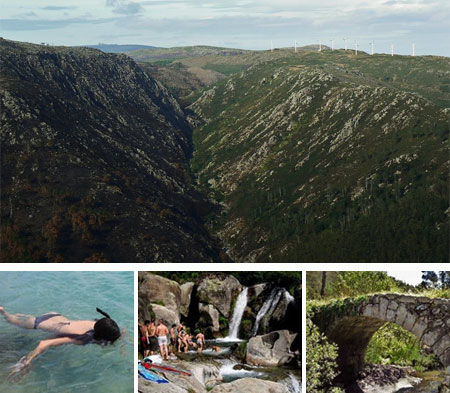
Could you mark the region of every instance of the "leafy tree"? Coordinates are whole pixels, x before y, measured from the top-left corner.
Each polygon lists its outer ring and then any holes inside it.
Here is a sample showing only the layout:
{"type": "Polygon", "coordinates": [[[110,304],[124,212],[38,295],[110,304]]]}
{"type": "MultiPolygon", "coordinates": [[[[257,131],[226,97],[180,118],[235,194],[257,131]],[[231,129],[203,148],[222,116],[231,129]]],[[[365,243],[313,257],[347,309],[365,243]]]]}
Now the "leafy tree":
{"type": "Polygon", "coordinates": [[[306,326],[307,348],[307,361],[306,365],[307,371],[307,389],[308,393],[339,393],[343,390],[332,386],[333,380],[338,375],[336,362],[337,356],[337,346],[329,342],[324,334],[323,335],[313,323],[311,319],[312,314],[308,311],[307,315],[306,326]]]}
{"type": "Polygon", "coordinates": [[[438,271],[440,272],[432,271],[422,271],[422,281],[421,285],[426,288],[433,288],[446,289],[450,288],[450,271],[438,271]]]}

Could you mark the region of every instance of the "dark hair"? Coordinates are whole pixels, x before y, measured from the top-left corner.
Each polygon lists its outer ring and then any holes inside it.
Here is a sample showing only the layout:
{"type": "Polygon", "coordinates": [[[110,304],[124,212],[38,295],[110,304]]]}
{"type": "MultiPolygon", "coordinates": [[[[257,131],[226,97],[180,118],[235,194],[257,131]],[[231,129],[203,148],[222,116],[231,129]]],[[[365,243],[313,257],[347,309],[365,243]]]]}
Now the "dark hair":
{"type": "Polygon", "coordinates": [[[101,340],[113,342],[120,337],[121,333],[119,327],[115,321],[111,319],[109,315],[98,308],[96,310],[100,313],[106,317],[95,322],[94,328],[94,340],[101,340]]]}
{"type": "Polygon", "coordinates": [[[150,320],[145,320],[144,323],[146,325],[150,324],[150,320]]]}
{"type": "Polygon", "coordinates": [[[178,325],[174,324],[171,326],[172,328],[177,326],[178,325]]]}

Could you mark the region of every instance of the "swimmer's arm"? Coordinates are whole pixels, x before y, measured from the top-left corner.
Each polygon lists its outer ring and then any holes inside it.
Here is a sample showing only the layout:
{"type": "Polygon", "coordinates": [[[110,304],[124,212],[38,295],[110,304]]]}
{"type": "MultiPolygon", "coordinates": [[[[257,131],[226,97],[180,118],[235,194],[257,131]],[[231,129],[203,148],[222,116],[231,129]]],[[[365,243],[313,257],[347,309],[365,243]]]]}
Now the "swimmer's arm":
{"type": "Polygon", "coordinates": [[[9,379],[16,382],[22,378],[29,370],[32,360],[44,352],[51,347],[58,346],[66,344],[74,344],[81,345],[82,342],[72,338],[66,337],[59,338],[55,338],[46,340],[41,340],[37,347],[26,356],[22,357],[12,368],[12,370],[9,375],[9,379]]]}

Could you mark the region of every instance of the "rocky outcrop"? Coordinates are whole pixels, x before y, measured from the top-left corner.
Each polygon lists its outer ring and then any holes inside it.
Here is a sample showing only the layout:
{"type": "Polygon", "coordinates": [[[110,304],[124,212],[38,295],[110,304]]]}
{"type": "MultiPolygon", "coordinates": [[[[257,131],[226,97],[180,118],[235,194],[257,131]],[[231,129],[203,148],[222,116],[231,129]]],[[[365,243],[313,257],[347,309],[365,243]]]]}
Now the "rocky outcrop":
{"type": "Polygon", "coordinates": [[[148,273],[140,273],[139,296],[147,303],[152,303],[161,305],[173,312],[174,314],[179,316],[182,303],[182,293],[180,285],[176,282],[168,279],[156,274],[148,273]]]}
{"type": "Polygon", "coordinates": [[[288,363],[292,360],[294,356],[289,349],[297,334],[291,334],[286,329],[269,333],[265,335],[252,337],[247,344],[247,348],[246,359],[248,364],[260,366],[276,366],[288,363]]]}
{"type": "Polygon", "coordinates": [[[253,378],[245,378],[234,381],[230,383],[222,384],[215,387],[211,390],[211,393],[275,393],[289,393],[286,387],[282,384],[264,380],[253,378]]]}
{"type": "Polygon", "coordinates": [[[6,262],[205,262],[217,260],[218,250],[202,225],[203,216],[214,209],[213,205],[196,190],[187,169],[191,150],[191,131],[177,102],[160,83],[150,77],[131,59],[125,55],[107,54],[94,49],[45,46],[21,43],[0,39],[0,55],[2,59],[0,95],[1,106],[0,133],[2,150],[1,163],[1,260],[6,262]]]}
{"type": "Polygon", "coordinates": [[[160,320],[164,320],[163,321],[169,328],[174,324],[178,325],[180,321],[179,317],[176,313],[169,309],[163,306],[156,304],[151,304],[151,305],[156,323],[160,320]]]}
{"type": "Polygon", "coordinates": [[[181,296],[180,313],[185,317],[187,317],[189,312],[189,308],[191,301],[191,295],[195,284],[192,282],[189,282],[182,284],[180,288],[181,290],[181,296]]]}
{"type": "Polygon", "coordinates": [[[197,288],[197,293],[199,298],[202,303],[213,305],[222,315],[228,318],[230,316],[231,306],[233,301],[238,295],[242,288],[242,286],[236,278],[230,275],[224,276],[209,276],[202,279],[197,288]]]}
{"type": "Polygon", "coordinates": [[[213,332],[217,332],[220,330],[219,319],[219,313],[217,309],[211,304],[206,305],[200,302],[199,307],[200,318],[198,324],[203,327],[211,328],[213,332]]]}

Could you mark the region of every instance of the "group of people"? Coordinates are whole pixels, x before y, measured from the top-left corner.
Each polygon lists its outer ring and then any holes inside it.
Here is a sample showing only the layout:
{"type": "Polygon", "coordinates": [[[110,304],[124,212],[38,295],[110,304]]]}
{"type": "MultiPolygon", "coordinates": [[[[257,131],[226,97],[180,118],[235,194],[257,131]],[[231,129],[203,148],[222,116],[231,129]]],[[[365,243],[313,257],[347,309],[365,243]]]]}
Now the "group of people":
{"type": "Polygon", "coordinates": [[[192,347],[201,353],[205,347],[205,335],[198,330],[195,331],[195,336],[191,335],[188,328],[187,328],[181,323],[172,325],[170,329],[166,325],[163,320],[160,319],[156,325],[155,321],[145,320],[144,323],[139,323],[139,327],[142,350],[144,358],[150,355],[153,355],[159,351],[162,359],[167,360],[169,356],[178,352],[187,352],[192,347]]]}

